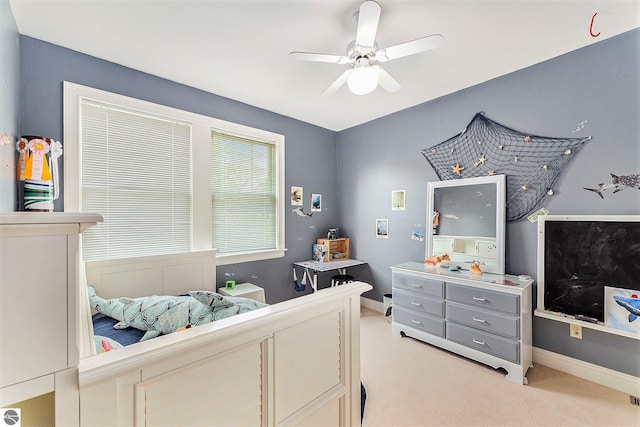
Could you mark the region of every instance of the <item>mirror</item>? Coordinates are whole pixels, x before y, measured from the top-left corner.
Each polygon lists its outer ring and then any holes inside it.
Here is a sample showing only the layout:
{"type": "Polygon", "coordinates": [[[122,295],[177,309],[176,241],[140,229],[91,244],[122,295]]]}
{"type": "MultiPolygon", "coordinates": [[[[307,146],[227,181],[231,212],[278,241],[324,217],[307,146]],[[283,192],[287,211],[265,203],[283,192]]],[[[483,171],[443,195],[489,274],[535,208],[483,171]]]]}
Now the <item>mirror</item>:
{"type": "MultiPolygon", "coordinates": [[[[505,199],[506,179],[504,174],[484,177],[470,178],[431,182],[428,183],[427,205],[427,223],[432,225],[432,232],[427,234],[425,257],[448,255],[450,259],[449,264],[459,266],[463,269],[469,269],[473,262],[478,262],[482,271],[488,273],[505,274],[505,228],[506,208],[505,199]]],[[[440,267],[449,267],[445,261],[440,267]]]]}

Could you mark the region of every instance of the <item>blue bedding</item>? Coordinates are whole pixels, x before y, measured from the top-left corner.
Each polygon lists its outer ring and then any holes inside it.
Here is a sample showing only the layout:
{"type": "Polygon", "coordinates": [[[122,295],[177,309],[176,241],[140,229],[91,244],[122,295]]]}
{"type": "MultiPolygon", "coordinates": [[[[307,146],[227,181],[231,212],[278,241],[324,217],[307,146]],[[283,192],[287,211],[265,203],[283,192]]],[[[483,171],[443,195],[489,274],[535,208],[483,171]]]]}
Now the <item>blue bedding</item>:
{"type": "Polygon", "coordinates": [[[114,340],[123,346],[125,346],[139,342],[145,332],[134,328],[118,329],[114,329],[114,325],[120,321],[109,317],[101,313],[98,313],[92,316],[94,332],[94,336],[103,336],[114,340]]]}

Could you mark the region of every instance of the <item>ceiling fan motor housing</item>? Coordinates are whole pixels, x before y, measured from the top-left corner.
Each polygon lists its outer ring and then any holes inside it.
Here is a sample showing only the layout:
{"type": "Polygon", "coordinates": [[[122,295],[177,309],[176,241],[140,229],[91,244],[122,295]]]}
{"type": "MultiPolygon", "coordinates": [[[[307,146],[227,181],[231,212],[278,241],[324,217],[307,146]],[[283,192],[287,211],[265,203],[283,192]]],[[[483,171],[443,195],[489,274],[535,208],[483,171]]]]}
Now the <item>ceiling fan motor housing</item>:
{"type": "Polygon", "coordinates": [[[373,46],[363,46],[357,45],[355,40],[350,42],[347,48],[347,56],[349,59],[348,63],[355,66],[357,62],[361,59],[366,58],[370,66],[376,62],[376,57],[378,46],[375,42],[373,46]]]}

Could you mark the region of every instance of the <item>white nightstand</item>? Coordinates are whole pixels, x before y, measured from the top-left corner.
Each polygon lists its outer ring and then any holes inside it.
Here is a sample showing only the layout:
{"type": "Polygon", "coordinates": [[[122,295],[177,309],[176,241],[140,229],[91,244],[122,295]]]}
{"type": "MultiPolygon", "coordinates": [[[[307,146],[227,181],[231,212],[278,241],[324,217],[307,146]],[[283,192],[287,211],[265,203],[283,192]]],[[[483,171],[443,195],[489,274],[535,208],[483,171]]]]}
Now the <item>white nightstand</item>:
{"type": "Polygon", "coordinates": [[[222,295],[239,297],[243,297],[252,299],[265,303],[265,296],[264,289],[253,284],[248,283],[235,284],[235,289],[227,289],[224,287],[218,288],[218,293],[222,295]]]}

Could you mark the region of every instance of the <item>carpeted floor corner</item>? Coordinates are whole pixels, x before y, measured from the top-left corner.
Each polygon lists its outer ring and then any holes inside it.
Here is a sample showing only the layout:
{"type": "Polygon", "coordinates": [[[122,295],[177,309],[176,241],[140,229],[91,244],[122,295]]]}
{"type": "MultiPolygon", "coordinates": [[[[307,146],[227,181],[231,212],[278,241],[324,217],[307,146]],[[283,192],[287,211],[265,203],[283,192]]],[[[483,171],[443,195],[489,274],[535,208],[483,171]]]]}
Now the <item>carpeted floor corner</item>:
{"type": "Polygon", "coordinates": [[[363,427],[464,426],[640,426],[640,407],[632,405],[627,394],[567,374],[541,365],[536,365],[528,371],[528,385],[521,386],[505,379],[505,372],[487,366],[413,339],[392,336],[390,322],[381,314],[363,307],[361,318],[361,378],[366,388],[367,395],[363,427]]]}

